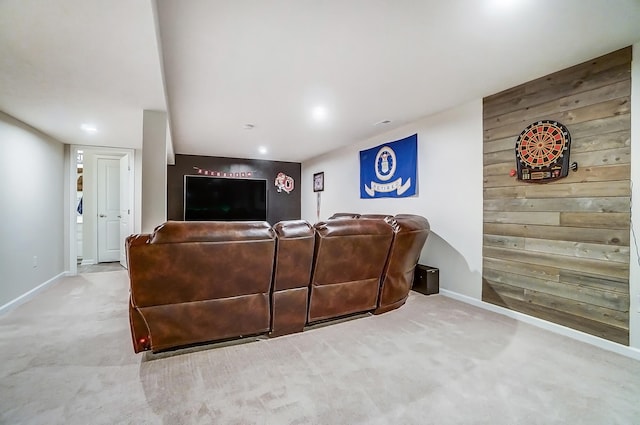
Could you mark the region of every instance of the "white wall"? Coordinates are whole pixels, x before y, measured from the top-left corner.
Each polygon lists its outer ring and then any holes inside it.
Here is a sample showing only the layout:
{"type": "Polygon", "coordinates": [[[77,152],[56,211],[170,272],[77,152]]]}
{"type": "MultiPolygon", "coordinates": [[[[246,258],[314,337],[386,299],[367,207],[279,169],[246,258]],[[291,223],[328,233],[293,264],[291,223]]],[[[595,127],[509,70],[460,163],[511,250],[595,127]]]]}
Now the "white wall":
{"type": "Polygon", "coordinates": [[[632,194],[632,223],[630,269],[630,294],[631,298],[630,309],[630,346],[640,349],[640,253],[638,249],[640,234],[640,122],[640,41],[633,46],[632,74],[631,119],[631,166],[632,194]]]}
{"type": "Polygon", "coordinates": [[[482,101],[478,99],[462,106],[428,117],[393,131],[360,142],[351,146],[302,163],[302,218],[312,223],[316,222],[316,195],[312,190],[312,178],[314,173],[323,171],[325,175],[325,190],[321,194],[320,220],[324,220],[335,212],[381,213],[388,214],[411,213],[423,215],[430,221],[431,231],[419,262],[439,268],[441,288],[481,300],[483,190],[482,149],[482,101]],[[359,151],[418,133],[418,195],[412,198],[392,199],[359,199],[359,151]]]}
{"type": "Polygon", "coordinates": [[[141,224],[142,232],[148,233],[153,231],[155,227],[166,221],[167,183],[166,177],[167,171],[167,138],[166,134],[167,128],[167,112],[144,110],[143,115],[143,138],[141,183],[142,187],[141,210],[141,224]]]}
{"type": "Polygon", "coordinates": [[[64,198],[65,194],[64,187],[64,145],[0,111],[0,197],[2,205],[0,209],[0,307],[54,278],[64,272],[64,198]],[[34,256],[38,258],[34,268],[34,256]]]}

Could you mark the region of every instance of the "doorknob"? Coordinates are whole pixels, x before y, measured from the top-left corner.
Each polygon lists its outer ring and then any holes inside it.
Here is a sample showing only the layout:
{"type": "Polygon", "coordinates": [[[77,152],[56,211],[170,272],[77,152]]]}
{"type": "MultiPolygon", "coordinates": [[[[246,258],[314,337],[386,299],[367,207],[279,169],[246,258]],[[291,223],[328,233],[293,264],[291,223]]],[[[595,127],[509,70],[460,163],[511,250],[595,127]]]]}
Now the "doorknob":
{"type": "Polygon", "coordinates": [[[101,218],[103,218],[108,217],[104,214],[100,214],[99,217],[101,218]]]}
{"type": "Polygon", "coordinates": [[[120,215],[117,216],[119,219],[123,217],[120,215]]]}

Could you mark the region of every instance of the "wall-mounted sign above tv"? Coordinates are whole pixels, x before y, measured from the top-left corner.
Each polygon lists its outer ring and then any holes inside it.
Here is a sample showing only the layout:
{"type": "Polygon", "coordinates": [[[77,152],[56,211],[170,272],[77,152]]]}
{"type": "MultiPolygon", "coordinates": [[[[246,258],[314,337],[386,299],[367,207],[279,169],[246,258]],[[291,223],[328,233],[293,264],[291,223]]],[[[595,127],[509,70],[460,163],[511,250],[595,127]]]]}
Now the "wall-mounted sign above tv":
{"type": "Polygon", "coordinates": [[[252,179],[222,178],[197,175],[185,175],[184,188],[184,221],[267,221],[267,189],[266,180],[252,179]]]}

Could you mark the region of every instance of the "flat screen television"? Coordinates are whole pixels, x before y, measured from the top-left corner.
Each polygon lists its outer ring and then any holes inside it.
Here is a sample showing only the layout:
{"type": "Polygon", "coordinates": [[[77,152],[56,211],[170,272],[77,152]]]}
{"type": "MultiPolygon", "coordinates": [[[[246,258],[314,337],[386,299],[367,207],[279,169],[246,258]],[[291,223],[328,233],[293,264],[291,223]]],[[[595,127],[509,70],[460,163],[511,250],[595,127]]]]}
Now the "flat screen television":
{"type": "Polygon", "coordinates": [[[184,185],[184,221],[267,221],[267,209],[266,180],[250,179],[220,178],[215,177],[186,175],[184,185]]]}

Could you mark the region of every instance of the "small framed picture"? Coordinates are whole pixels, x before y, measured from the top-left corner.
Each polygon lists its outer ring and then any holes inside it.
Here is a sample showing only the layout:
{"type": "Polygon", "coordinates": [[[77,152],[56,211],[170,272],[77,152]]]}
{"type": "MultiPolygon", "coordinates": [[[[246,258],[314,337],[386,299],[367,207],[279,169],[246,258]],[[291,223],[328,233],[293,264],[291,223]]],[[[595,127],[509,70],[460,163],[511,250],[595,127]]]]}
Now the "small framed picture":
{"type": "Polygon", "coordinates": [[[317,192],[324,191],[324,172],[318,172],[320,173],[315,173],[313,176],[313,188],[314,192],[317,192]]]}

